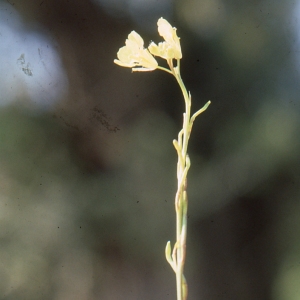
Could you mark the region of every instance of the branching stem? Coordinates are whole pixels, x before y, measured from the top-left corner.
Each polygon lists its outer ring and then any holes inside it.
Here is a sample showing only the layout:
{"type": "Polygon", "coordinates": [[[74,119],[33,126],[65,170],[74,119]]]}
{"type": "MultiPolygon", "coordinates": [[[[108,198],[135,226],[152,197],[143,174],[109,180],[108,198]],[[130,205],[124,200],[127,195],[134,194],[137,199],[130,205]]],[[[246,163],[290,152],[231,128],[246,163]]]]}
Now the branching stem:
{"type": "Polygon", "coordinates": [[[184,274],[184,267],[186,255],[187,218],[188,199],[187,194],[187,174],[191,163],[187,152],[189,139],[193,124],[196,117],[206,110],[211,102],[209,101],[199,110],[191,116],[191,94],[187,92],[187,90],[182,80],[180,73],[180,60],[177,60],[177,65],[175,68],[172,59],[166,61],[171,69],[159,68],[172,74],[176,79],[179,85],[183,95],[185,104],[185,111],[183,115],[183,126],[178,135],[178,140],[174,140],[173,143],[178,155],[177,170],[177,177],[178,181],[177,190],[175,198],[176,224],[176,242],[173,249],[171,258],[171,246],[169,241],[166,248],[166,256],[176,275],[177,300],[186,300],[188,293],[188,286],[184,274]]]}

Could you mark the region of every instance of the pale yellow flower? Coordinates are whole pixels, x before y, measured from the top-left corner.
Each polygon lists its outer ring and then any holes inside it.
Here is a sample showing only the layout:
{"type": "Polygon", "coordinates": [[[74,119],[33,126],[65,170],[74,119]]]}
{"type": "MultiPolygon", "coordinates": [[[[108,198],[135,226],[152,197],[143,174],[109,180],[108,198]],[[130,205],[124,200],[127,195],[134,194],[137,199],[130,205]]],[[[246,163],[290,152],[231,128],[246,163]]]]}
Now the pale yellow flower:
{"type": "Polygon", "coordinates": [[[121,66],[126,67],[132,68],[133,71],[150,71],[155,70],[158,66],[157,62],[154,57],[150,54],[148,50],[144,48],[144,42],[142,38],[139,34],[133,31],[128,35],[128,38],[125,43],[126,44],[124,47],[120,48],[117,54],[118,60],[116,58],[113,62],[121,66]]]}
{"type": "Polygon", "coordinates": [[[180,42],[178,35],[177,37],[176,28],[172,27],[168,21],[162,18],[160,18],[157,23],[158,27],[158,31],[160,35],[164,38],[165,42],[162,42],[157,45],[153,42],[152,41],[148,48],[151,54],[156,55],[154,56],[159,56],[165,59],[181,59],[182,57],[180,42]]]}

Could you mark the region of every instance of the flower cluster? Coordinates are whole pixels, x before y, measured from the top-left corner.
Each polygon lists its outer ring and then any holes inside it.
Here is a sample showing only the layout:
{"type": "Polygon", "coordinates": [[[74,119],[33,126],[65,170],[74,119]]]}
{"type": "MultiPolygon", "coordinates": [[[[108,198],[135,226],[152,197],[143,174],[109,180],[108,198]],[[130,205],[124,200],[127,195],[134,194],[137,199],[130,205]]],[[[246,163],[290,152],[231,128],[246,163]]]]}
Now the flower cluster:
{"type": "Polygon", "coordinates": [[[179,38],[176,32],[176,28],[172,27],[166,19],[160,18],[157,23],[159,35],[163,37],[165,41],[161,42],[157,45],[152,41],[147,49],[144,48],[144,42],[141,36],[137,32],[133,31],[129,34],[124,47],[120,48],[117,54],[118,59],[115,59],[113,62],[121,66],[132,68],[133,71],[150,71],[154,70],[158,68],[158,64],[156,60],[153,56],[158,56],[165,59],[169,61],[173,59],[181,59],[182,57],[180,42],[179,38]]]}

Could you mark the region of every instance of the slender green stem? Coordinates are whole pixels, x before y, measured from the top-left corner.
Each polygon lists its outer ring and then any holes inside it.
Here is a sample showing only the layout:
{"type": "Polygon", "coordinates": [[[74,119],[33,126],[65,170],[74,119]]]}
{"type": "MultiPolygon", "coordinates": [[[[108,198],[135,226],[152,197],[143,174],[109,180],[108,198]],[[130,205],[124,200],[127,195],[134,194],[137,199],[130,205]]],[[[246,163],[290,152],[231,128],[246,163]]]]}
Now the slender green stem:
{"type": "Polygon", "coordinates": [[[206,110],[210,103],[210,101],[207,102],[204,107],[199,110],[191,116],[191,96],[187,91],[180,74],[180,60],[177,60],[177,66],[174,67],[172,58],[166,61],[171,69],[159,68],[174,75],[179,85],[183,95],[185,103],[185,111],[183,115],[183,126],[178,135],[178,140],[174,140],[173,143],[178,155],[177,172],[178,185],[175,200],[176,222],[176,242],[173,249],[173,253],[171,258],[171,247],[169,242],[167,243],[166,252],[166,257],[176,274],[177,300],[187,300],[188,288],[187,283],[183,273],[186,255],[187,218],[188,199],[187,194],[187,175],[190,165],[190,160],[187,152],[189,139],[193,123],[196,117],[204,111],[206,110]]]}
{"type": "Polygon", "coordinates": [[[187,151],[189,135],[190,114],[191,102],[185,86],[180,75],[180,70],[179,59],[177,62],[177,67],[174,68],[172,59],[168,63],[170,68],[180,87],[184,97],[185,105],[185,110],[183,122],[183,127],[179,134],[178,141],[174,145],[178,153],[178,165],[177,170],[178,186],[175,203],[176,217],[176,274],[177,296],[177,300],[187,300],[187,284],[183,274],[186,252],[186,241],[187,219],[187,209],[186,178],[189,166],[187,163],[187,151]]]}
{"type": "Polygon", "coordinates": [[[169,69],[159,66],[157,66],[157,69],[159,69],[168,73],[173,74],[169,69]]]}

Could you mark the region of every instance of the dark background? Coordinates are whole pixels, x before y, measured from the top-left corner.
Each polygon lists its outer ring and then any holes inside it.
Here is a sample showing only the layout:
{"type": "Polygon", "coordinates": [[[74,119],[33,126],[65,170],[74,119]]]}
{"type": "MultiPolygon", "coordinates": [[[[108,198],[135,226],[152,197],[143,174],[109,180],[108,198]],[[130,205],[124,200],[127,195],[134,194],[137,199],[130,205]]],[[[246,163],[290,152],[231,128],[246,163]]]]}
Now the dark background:
{"type": "Polygon", "coordinates": [[[183,100],[174,78],[161,71],[133,73],[112,63],[131,30],[136,30],[144,39],[146,47],[151,40],[159,43],[156,22],[162,15],[176,28],[181,41],[183,56],[181,63],[182,77],[193,98],[193,112],[211,99],[212,105],[195,121],[189,149],[192,164],[189,176],[189,213],[186,274],[189,285],[189,299],[299,300],[300,267],[299,138],[300,129],[299,82],[299,24],[300,1],[145,0],[86,1],[46,0],[1,0],[0,5],[0,280],[0,300],[53,299],[57,300],[128,299],[175,299],[175,276],[164,258],[164,248],[167,241],[174,243],[175,231],[174,199],[176,188],[176,153],[171,144],[182,124],[183,100]]]}

